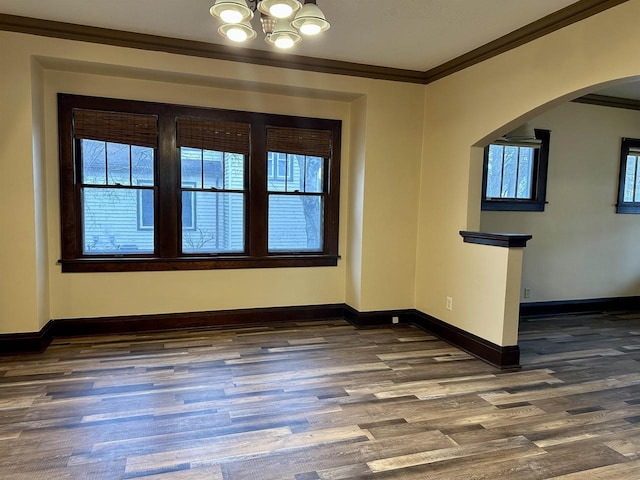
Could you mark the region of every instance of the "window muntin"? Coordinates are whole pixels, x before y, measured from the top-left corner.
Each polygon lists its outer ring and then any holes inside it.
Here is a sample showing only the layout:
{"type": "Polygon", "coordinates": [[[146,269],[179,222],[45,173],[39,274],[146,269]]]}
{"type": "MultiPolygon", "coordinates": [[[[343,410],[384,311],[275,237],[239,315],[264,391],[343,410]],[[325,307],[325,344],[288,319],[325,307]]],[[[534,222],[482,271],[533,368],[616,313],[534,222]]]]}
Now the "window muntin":
{"type": "Polygon", "coordinates": [[[640,139],[623,138],[621,148],[620,174],[619,181],[618,202],[616,208],[617,213],[640,213],[640,139]]]}
{"type": "Polygon", "coordinates": [[[496,141],[485,148],[483,175],[483,183],[482,210],[544,211],[546,195],[546,183],[550,132],[546,130],[535,129],[538,143],[496,141]]]}
{"type": "MultiPolygon", "coordinates": [[[[308,266],[337,265],[340,144],[340,121],[230,111],[59,94],[62,254],[60,262],[65,272],[308,266]],[[84,209],[99,194],[112,196],[112,205],[128,213],[128,225],[139,237],[112,236],[107,230],[96,243],[93,233],[84,228],[83,219],[93,212],[84,209]],[[82,163],[81,142],[104,144],[93,159],[93,167],[82,163]],[[279,224],[284,209],[288,221],[279,224]]],[[[102,222],[114,224],[117,210],[111,207],[102,222]]]]}

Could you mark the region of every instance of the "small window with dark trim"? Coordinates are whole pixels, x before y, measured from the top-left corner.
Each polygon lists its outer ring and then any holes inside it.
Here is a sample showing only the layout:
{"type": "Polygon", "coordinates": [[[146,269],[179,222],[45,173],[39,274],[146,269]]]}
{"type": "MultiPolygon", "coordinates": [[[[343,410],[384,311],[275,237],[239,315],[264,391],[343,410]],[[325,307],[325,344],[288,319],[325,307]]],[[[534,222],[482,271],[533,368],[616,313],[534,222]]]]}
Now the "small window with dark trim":
{"type": "Polygon", "coordinates": [[[640,139],[627,138],[623,138],[621,146],[620,173],[619,179],[618,200],[616,208],[616,213],[631,214],[640,214],[640,139]]]}
{"type": "Polygon", "coordinates": [[[341,121],[316,119],[59,94],[59,105],[62,255],[60,261],[64,272],[318,266],[335,266],[338,260],[338,222],[341,121]]]}
{"type": "Polygon", "coordinates": [[[520,140],[505,138],[496,141],[487,146],[484,153],[482,201],[482,210],[531,211],[544,211],[546,200],[546,186],[548,162],[550,131],[535,128],[535,138],[520,140]]]}

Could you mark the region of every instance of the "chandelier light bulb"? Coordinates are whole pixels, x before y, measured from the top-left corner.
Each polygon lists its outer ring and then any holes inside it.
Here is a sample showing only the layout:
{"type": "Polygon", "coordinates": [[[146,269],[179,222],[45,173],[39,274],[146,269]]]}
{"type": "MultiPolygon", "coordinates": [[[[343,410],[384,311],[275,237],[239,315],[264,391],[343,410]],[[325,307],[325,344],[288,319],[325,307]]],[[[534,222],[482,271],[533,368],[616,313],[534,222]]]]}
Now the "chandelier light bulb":
{"type": "Polygon", "coordinates": [[[281,49],[289,49],[301,42],[301,37],[297,31],[293,28],[287,19],[278,19],[271,34],[267,43],[270,43],[281,49]]]}
{"type": "Polygon", "coordinates": [[[306,0],[306,2],[300,11],[296,15],[291,25],[299,30],[302,34],[311,36],[316,35],[331,28],[329,22],[327,22],[324,14],[316,4],[314,0],[306,0]]]}
{"type": "Polygon", "coordinates": [[[241,43],[245,41],[250,40],[256,37],[256,33],[253,29],[248,21],[243,22],[234,24],[223,24],[219,27],[218,32],[224,37],[234,42],[241,43]]]}
{"type": "Polygon", "coordinates": [[[210,14],[214,17],[221,19],[225,23],[235,24],[251,20],[253,17],[253,11],[248,6],[246,0],[217,0],[210,9],[210,14]]]}
{"type": "Polygon", "coordinates": [[[293,9],[289,5],[283,4],[276,4],[270,8],[269,11],[274,17],[279,18],[288,18],[293,13],[293,9]]]}
{"type": "Polygon", "coordinates": [[[257,7],[260,12],[278,19],[289,18],[296,12],[301,9],[302,6],[299,0],[261,0],[257,7]]]}
{"type": "Polygon", "coordinates": [[[227,31],[227,38],[232,41],[240,43],[246,41],[248,37],[247,33],[243,30],[239,28],[232,28],[227,31]]]}
{"type": "Polygon", "coordinates": [[[242,13],[232,8],[228,8],[220,12],[220,17],[225,23],[229,23],[233,24],[241,22],[243,19],[242,13]]]}
{"type": "Polygon", "coordinates": [[[303,34],[312,36],[315,35],[319,34],[322,30],[320,26],[316,24],[307,22],[308,23],[303,23],[300,28],[300,32],[303,34]]]}
{"type": "Polygon", "coordinates": [[[295,43],[293,39],[288,35],[287,36],[286,34],[281,36],[274,41],[275,46],[282,49],[288,49],[293,47],[295,43]]]}

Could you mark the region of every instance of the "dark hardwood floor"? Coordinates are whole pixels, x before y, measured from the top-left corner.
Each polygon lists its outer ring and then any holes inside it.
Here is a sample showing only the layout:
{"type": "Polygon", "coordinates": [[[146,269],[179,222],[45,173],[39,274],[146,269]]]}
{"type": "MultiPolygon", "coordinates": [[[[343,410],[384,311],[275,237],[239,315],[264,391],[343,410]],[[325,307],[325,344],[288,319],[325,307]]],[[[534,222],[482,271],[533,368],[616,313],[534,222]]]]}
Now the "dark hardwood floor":
{"type": "Polygon", "coordinates": [[[271,327],[56,339],[44,354],[0,357],[0,479],[243,479],[311,480],[324,479],[639,479],[640,471],[640,313],[619,313],[522,320],[520,341],[523,369],[504,373],[410,326],[358,330],[342,320],[283,324],[271,327]]]}

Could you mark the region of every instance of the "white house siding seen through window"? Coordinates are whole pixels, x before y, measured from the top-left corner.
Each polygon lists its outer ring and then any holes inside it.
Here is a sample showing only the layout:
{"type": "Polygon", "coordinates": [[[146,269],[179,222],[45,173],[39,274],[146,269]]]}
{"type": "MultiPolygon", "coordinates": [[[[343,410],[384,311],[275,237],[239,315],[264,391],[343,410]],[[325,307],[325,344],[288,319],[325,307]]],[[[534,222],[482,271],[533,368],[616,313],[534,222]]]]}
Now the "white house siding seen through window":
{"type": "Polygon", "coordinates": [[[245,221],[245,156],[241,154],[206,150],[186,147],[180,147],[182,201],[182,252],[187,253],[222,253],[243,252],[245,243],[244,233],[245,221]]]}
{"type": "Polygon", "coordinates": [[[268,176],[269,208],[269,232],[268,243],[270,252],[287,251],[322,251],[322,224],[324,173],[324,159],[319,157],[291,154],[280,152],[268,152],[268,159],[269,165],[276,165],[275,175],[268,176]]]}

